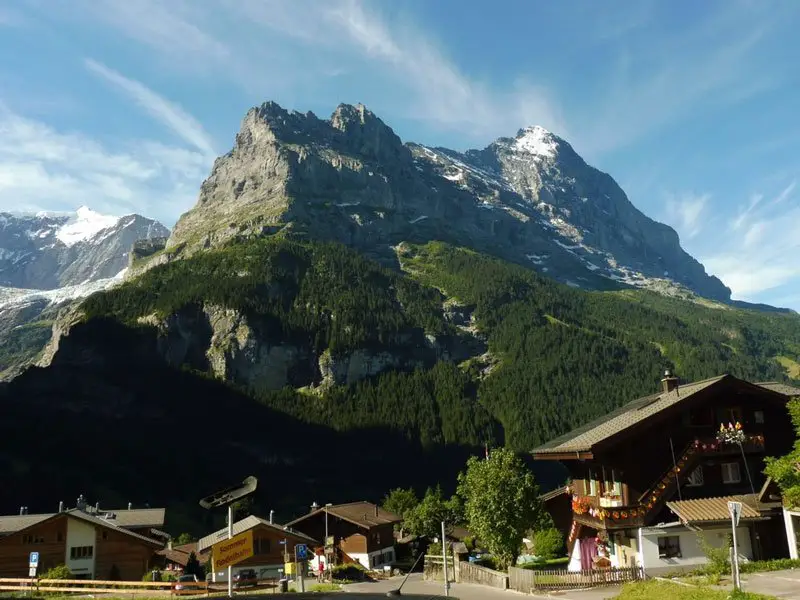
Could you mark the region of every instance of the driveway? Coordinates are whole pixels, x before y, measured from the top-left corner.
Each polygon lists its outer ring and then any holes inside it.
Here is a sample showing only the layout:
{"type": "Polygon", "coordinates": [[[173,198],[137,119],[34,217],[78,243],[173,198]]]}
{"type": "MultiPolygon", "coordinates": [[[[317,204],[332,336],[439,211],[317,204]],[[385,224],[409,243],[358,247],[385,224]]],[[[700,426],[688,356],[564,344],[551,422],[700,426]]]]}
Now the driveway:
{"type": "Polygon", "coordinates": [[[742,586],[745,591],[758,593],[773,596],[777,598],[788,600],[800,600],[800,569],[792,570],[757,573],[742,575],[742,586]]]}
{"type": "MultiPolygon", "coordinates": [[[[525,598],[554,598],[566,600],[604,600],[615,597],[619,592],[619,588],[613,587],[582,591],[557,593],[530,596],[513,591],[504,591],[485,586],[459,583],[451,583],[450,596],[462,600],[521,600],[525,598]]],[[[417,595],[424,597],[439,597],[444,598],[444,586],[442,582],[423,581],[421,574],[412,574],[402,588],[402,596],[417,595]]],[[[363,583],[344,586],[345,591],[350,592],[374,594],[384,594],[389,591],[397,589],[403,581],[403,577],[394,577],[390,579],[371,583],[363,583]]]]}

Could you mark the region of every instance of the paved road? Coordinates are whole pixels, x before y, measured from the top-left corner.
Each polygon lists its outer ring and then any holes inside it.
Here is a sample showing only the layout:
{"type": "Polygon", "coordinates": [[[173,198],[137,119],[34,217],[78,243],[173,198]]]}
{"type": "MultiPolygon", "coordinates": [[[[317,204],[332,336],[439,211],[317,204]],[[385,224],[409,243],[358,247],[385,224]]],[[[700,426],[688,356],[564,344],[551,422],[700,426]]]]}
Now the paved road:
{"type": "Polygon", "coordinates": [[[742,576],[742,583],[744,590],[772,596],[786,600],[800,600],[800,570],[788,570],[786,571],[780,571],[761,573],[748,574],[742,576]]]}
{"type": "MultiPolygon", "coordinates": [[[[604,600],[615,597],[619,593],[619,588],[604,588],[577,592],[555,593],[549,596],[527,596],[518,592],[498,590],[486,586],[458,583],[452,583],[450,595],[461,600],[512,600],[526,598],[542,598],[547,597],[568,600],[604,600]]],[[[415,595],[432,598],[444,597],[443,583],[423,581],[421,574],[412,574],[402,589],[402,596],[415,595]]],[[[354,584],[345,586],[345,590],[349,592],[376,594],[384,594],[388,591],[397,589],[402,581],[403,577],[397,577],[387,580],[371,583],[354,584]]]]}

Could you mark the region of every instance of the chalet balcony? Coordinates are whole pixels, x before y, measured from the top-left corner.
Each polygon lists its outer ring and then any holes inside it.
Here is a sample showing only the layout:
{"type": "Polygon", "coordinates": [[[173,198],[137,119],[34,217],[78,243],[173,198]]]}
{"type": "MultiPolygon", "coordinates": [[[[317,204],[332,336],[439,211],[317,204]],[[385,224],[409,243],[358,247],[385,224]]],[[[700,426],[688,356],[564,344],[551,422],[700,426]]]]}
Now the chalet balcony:
{"type": "Polygon", "coordinates": [[[656,513],[674,491],[679,481],[683,480],[693,469],[698,460],[710,456],[721,456],[745,453],[759,453],[764,451],[764,436],[760,434],[748,435],[741,433],[735,442],[721,441],[717,438],[701,440],[697,439],[687,445],[674,464],[641,495],[635,504],[623,505],[620,496],[585,496],[573,495],[572,506],[574,520],[588,526],[598,529],[622,529],[642,526],[649,515],[656,513]]]}
{"type": "Polygon", "coordinates": [[[624,506],[619,500],[617,506],[603,506],[602,498],[594,496],[575,496],[572,503],[574,520],[596,529],[619,529],[642,527],[647,512],[642,506],[624,506]]]}

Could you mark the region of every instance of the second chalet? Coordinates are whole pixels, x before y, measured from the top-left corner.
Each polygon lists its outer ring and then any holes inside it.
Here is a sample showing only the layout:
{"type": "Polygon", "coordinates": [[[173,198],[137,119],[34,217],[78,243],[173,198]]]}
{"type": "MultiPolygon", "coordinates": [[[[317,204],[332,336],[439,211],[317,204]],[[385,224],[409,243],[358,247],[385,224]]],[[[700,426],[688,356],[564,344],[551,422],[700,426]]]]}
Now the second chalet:
{"type": "Polygon", "coordinates": [[[725,544],[731,529],[728,501],[742,502],[742,512],[737,533],[740,557],[745,561],[789,556],[779,492],[763,473],[765,456],[779,456],[790,451],[796,438],[785,406],[791,397],[800,395],[800,389],[777,383],[754,384],[728,375],[684,385],[667,373],[658,393],[634,401],[532,451],[536,460],[558,460],[568,469],[571,480],[568,490],[572,498],[572,524],[568,539],[571,571],[588,570],[602,563],[617,567],[641,566],[649,576],[698,567],[706,562],[703,545],[719,547],[725,544]]]}

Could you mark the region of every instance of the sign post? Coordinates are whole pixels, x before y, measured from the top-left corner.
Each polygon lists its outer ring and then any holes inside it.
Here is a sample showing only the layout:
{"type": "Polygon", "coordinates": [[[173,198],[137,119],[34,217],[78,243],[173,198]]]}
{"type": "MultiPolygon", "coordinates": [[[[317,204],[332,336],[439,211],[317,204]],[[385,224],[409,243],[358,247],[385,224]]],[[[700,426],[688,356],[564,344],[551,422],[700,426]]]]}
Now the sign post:
{"type": "Polygon", "coordinates": [[[29,577],[34,578],[36,577],[38,568],[39,560],[39,552],[31,552],[29,556],[29,577]]]}
{"type": "Polygon", "coordinates": [[[732,565],[732,569],[734,589],[741,590],[741,586],[738,559],[737,529],[742,509],[742,502],[737,502],[729,501],[728,506],[729,512],[731,516],[732,528],[733,554],[731,563],[732,565]]]}
{"type": "Polygon", "coordinates": [[[297,544],[295,547],[295,564],[298,586],[300,594],[305,592],[304,585],[304,570],[303,566],[307,557],[307,546],[304,544],[297,544]]]}
{"type": "MultiPolygon", "coordinates": [[[[228,541],[233,540],[233,503],[245,497],[250,495],[256,490],[258,481],[255,477],[249,476],[239,485],[232,486],[219,491],[200,500],[200,505],[205,509],[210,510],[221,507],[226,506],[228,515],[228,541]]],[[[228,597],[233,597],[232,572],[232,565],[252,555],[252,534],[250,540],[250,554],[237,559],[235,556],[233,561],[224,563],[228,565],[228,597]]],[[[217,564],[216,558],[212,558],[212,563],[216,572],[222,565],[217,564]]],[[[240,550],[235,550],[234,555],[237,555],[240,550]]]]}
{"type": "Polygon", "coordinates": [[[445,532],[445,523],[443,520],[441,523],[442,535],[441,540],[443,556],[443,571],[445,592],[445,596],[449,598],[449,592],[450,588],[448,575],[447,562],[447,548],[445,532]]]}

